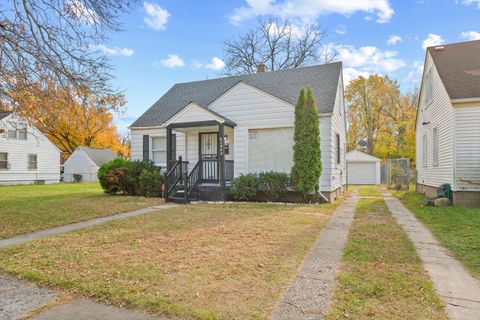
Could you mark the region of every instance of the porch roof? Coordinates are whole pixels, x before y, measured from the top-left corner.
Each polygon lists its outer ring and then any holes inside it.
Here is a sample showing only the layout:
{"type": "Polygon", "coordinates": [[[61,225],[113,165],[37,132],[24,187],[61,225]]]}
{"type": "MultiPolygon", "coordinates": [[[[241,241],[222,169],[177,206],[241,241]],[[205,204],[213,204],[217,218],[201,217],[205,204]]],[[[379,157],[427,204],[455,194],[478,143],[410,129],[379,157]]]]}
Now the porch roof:
{"type": "Polygon", "coordinates": [[[165,127],[170,128],[180,128],[197,127],[214,126],[222,124],[232,127],[236,126],[236,123],[212,110],[203,107],[196,103],[192,101],[188,103],[165,123],[165,127]]]}

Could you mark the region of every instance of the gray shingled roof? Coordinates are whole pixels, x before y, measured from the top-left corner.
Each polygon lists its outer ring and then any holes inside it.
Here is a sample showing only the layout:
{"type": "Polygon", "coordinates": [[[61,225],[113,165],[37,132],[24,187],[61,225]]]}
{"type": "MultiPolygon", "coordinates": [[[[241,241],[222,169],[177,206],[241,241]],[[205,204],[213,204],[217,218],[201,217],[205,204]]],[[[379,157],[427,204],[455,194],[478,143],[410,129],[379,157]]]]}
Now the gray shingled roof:
{"type": "Polygon", "coordinates": [[[457,99],[480,98],[480,40],[432,47],[427,48],[432,58],[444,85],[451,99],[457,99]]]}
{"type": "Polygon", "coordinates": [[[271,94],[291,104],[295,104],[301,88],[311,86],[320,113],[331,113],[334,106],[338,83],[342,68],[341,62],[287,70],[275,71],[207,80],[176,84],[131,125],[131,127],[144,127],[161,125],[192,101],[203,107],[207,107],[225,92],[241,81],[271,94]]]}
{"type": "Polygon", "coordinates": [[[0,120],[1,120],[11,114],[11,112],[7,111],[0,111],[0,120]]]}
{"type": "Polygon", "coordinates": [[[117,157],[115,153],[110,149],[106,148],[99,148],[81,147],[77,147],[87,154],[92,161],[99,166],[103,165],[102,164],[112,160],[116,158],[117,157]]]}

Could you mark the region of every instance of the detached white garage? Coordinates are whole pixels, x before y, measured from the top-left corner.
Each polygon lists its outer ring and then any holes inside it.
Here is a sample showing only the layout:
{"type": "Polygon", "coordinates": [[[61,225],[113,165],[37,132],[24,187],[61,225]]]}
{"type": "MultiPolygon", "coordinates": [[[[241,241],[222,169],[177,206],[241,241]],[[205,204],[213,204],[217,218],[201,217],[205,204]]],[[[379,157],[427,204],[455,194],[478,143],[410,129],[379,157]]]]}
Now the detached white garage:
{"type": "Polygon", "coordinates": [[[346,154],[347,170],[347,178],[348,184],[359,185],[369,185],[380,184],[380,165],[381,159],[372,156],[362,152],[355,150],[346,154]]]}

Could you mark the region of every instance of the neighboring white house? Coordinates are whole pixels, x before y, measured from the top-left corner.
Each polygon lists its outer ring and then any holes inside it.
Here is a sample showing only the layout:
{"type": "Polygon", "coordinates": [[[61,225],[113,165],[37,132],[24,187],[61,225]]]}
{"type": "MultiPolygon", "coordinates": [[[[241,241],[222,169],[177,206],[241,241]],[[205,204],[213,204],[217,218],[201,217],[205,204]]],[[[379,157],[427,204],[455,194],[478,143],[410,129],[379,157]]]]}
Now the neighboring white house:
{"type": "Polygon", "coordinates": [[[26,184],[39,183],[58,183],[60,179],[60,150],[44,135],[36,128],[14,114],[10,112],[0,112],[0,185],[26,184]]]}
{"type": "Polygon", "coordinates": [[[380,165],[381,159],[375,157],[359,151],[354,150],[346,153],[347,173],[347,178],[348,184],[360,185],[381,184],[380,165]]]}
{"type": "Polygon", "coordinates": [[[91,182],[98,181],[97,174],[98,170],[102,164],[112,160],[117,157],[111,149],[104,148],[77,147],[77,148],[64,163],[64,182],[75,182],[74,175],[79,175],[80,179],[80,182],[91,182]]]}
{"type": "Polygon", "coordinates": [[[168,167],[167,158],[172,167],[180,155],[186,163],[188,173],[193,177],[197,174],[202,198],[224,199],[226,195],[225,190],[230,180],[242,174],[269,171],[279,171],[289,173],[293,163],[293,146],[294,106],[302,88],[311,87],[317,104],[320,120],[322,174],[319,182],[321,192],[331,200],[342,192],[346,181],[345,149],[346,135],[346,126],[343,93],[342,64],[338,62],[329,64],[279,71],[265,71],[261,68],[254,74],[176,84],[139,118],[131,126],[132,159],[151,160],[163,168],[168,167]],[[211,192],[201,191],[211,187],[211,192]]]}
{"type": "Polygon", "coordinates": [[[451,185],[453,192],[453,203],[468,206],[480,206],[480,41],[470,41],[427,48],[416,123],[416,164],[418,172],[417,183],[418,190],[425,193],[429,196],[435,196],[437,187],[447,183],[451,185]]]}

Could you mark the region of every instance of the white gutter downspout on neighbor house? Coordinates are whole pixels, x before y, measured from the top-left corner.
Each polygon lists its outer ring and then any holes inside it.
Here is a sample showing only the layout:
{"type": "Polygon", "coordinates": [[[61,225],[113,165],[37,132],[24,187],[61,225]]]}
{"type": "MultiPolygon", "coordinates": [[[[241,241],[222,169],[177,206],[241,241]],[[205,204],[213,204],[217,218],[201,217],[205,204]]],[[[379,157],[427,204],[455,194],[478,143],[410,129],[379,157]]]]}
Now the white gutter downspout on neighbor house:
{"type": "Polygon", "coordinates": [[[326,196],[322,194],[322,193],[320,190],[318,191],[320,196],[327,202],[330,203],[330,200],[326,198],[326,196]]]}

